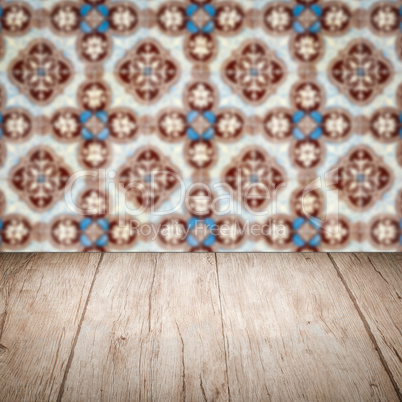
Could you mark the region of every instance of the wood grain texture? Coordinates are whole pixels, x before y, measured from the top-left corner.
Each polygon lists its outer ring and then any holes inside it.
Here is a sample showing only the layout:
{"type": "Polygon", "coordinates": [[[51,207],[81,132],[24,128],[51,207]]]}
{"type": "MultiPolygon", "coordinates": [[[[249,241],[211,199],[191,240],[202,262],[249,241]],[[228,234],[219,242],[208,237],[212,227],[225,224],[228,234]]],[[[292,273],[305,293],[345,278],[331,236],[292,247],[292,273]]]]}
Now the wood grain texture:
{"type": "Polygon", "coordinates": [[[116,401],[139,400],[149,401],[212,400],[227,400],[226,366],[215,261],[213,254],[138,254],[134,257],[126,254],[106,255],[99,270],[75,349],[74,355],[62,396],[62,400],[71,401],[111,400],[116,401]]]}
{"type": "Polygon", "coordinates": [[[0,346],[0,401],[11,401],[56,400],[73,343],[100,257],[94,254],[21,254],[5,253],[0,256],[0,346]]]}
{"type": "Polygon", "coordinates": [[[228,377],[231,400],[236,401],[285,400],[398,400],[397,395],[354,305],[331,262],[325,254],[310,255],[290,254],[219,254],[217,258],[228,366],[228,377]]]}
{"type": "Polygon", "coordinates": [[[344,280],[348,289],[358,308],[362,313],[379,348],[386,365],[389,369],[400,397],[402,392],[402,253],[372,254],[358,253],[360,254],[330,254],[344,280]]]}

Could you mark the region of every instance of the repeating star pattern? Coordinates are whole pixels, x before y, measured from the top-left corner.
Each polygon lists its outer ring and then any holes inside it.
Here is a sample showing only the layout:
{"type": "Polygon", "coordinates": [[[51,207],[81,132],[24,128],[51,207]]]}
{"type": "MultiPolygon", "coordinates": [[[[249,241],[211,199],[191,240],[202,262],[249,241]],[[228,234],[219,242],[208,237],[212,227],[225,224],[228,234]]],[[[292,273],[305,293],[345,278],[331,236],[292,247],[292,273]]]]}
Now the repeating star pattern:
{"type": "Polygon", "coordinates": [[[167,251],[329,251],[402,251],[402,1],[259,0],[252,2],[237,0],[62,0],[0,1],[0,251],[167,251]]]}

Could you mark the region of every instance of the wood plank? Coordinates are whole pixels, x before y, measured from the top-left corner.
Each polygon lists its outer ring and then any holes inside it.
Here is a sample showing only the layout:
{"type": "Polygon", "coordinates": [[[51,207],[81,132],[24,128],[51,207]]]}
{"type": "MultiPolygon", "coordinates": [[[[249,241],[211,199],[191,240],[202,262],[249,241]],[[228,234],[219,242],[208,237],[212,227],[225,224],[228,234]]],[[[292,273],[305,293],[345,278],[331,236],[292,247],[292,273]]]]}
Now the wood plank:
{"type": "Polygon", "coordinates": [[[402,253],[381,253],[337,254],[333,253],[331,257],[344,280],[349,291],[362,314],[379,348],[386,365],[389,369],[395,385],[399,392],[400,398],[402,391],[402,253]]]}
{"type": "Polygon", "coordinates": [[[215,261],[214,255],[196,254],[132,254],[105,255],[95,283],[77,343],[62,400],[114,400],[118,401],[135,400],[173,401],[186,400],[227,400],[226,368],[215,261]]]}
{"type": "Polygon", "coordinates": [[[220,285],[225,339],[228,363],[228,377],[231,400],[246,400],[398,400],[397,395],[376,351],[352,302],[328,257],[324,254],[311,255],[297,254],[218,254],[218,277],[220,285]]]}
{"type": "Polygon", "coordinates": [[[0,352],[0,401],[55,400],[62,382],[65,369],[100,257],[94,254],[21,254],[5,253],[0,256],[0,342],[2,346],[0,352]]]}

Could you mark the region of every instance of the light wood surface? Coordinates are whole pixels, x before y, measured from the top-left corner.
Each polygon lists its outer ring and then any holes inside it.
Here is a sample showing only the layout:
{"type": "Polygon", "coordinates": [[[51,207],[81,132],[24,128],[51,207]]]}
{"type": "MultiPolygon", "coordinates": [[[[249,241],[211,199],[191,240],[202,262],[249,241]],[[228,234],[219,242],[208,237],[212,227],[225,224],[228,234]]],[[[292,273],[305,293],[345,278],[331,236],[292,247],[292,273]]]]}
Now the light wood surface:
{"type": "Polygon", "coordinates": [[[11,401],[56,400],[59,391],[80,322],[99,260],[101,255],[89,254],[34,254],[28,255],[2,254],[0,262],[0,283],[1,289],[0,310],[1,314],[0,335],[1,352],[0,357],[0,401],[11,401]]]}
{"type": "Polygon", "coordinates": [[[259,254],[218,254],[218,263],[227,354],[230,391],[234,400],[281,400],[285,401],[302,400],[347,400],[351,397],[356,400],[396,400],[395,391],[387,374],[356,310],[328,257],[324,253],[313,257],[301,254],[292,255],[291,265],[287,254],[274,254],[270,256],[259,254]]]}
{"type": "Polygon", "coordinates": [[[225,400],[227,396],[226,369],[215,262],[214,255],[141,254],[134,258],[130,254],[109,255],[105,256],[90,299],[63,394],[65,400],[99,401],[104,394],[117,401],[130,399],[171,401],[186,400],[225,400]]]}
{"type": "Polygon", "coordinates": [[[401,401],[402,356],[402,255],[398,254],[119,254],[0,254],[0,401],[185,401],[225,401],[374,400],[401,401]]]}
{"type": "MultiPolygon", "coordinates": [[[[402,390],[402,258],[402,254],[398,253],[388,254],[335,254],[331,256],[349,292],[365,322],[367,328],[379,350],[382,358],[389,369],[389,375],[397,389],[402,390]]],[[[400,391],[399,396],[402,400],[400,391]]]]}

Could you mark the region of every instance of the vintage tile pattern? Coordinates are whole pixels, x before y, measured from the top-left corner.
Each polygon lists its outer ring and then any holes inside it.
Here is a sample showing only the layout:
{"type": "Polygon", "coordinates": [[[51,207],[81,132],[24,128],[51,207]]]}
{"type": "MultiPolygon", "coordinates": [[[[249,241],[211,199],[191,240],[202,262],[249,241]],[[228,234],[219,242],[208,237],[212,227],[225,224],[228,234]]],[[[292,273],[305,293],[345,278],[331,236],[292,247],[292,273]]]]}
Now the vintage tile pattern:
{"type": "Polygon", "coordinates": [[[402,1],[352,0],[133,0],[129,1],[99,0],[1,0],[0,13],[0,249],[26,251],[227,251],[335,251],[402,251],[402,1]]]}

